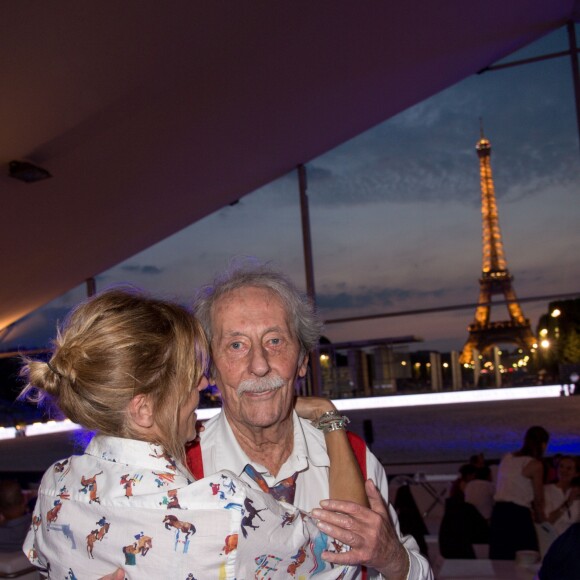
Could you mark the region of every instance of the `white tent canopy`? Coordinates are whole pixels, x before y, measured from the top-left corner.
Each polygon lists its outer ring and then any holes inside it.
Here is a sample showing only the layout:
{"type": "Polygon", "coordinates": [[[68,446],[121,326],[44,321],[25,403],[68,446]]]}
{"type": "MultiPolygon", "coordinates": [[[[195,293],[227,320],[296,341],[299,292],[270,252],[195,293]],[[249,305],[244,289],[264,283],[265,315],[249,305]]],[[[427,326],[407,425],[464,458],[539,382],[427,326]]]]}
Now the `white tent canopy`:
{"type": "Polygon", "coordinates": [[[328,150],[506,56],[570,21],[578,21],[580,0],[466,2],[381,1],[212,2],[131,0],[121,2],[58,0],[48,3],[35,0],[9,0],[3,4],[0,37],[2,88],[0,92],[0,135],[1,239],[0,329],[77,285],[328,150]],[[53,177],[30,185],[8,177],[8,163],[12,160],[30,160],[49,170],[53,177]]]}

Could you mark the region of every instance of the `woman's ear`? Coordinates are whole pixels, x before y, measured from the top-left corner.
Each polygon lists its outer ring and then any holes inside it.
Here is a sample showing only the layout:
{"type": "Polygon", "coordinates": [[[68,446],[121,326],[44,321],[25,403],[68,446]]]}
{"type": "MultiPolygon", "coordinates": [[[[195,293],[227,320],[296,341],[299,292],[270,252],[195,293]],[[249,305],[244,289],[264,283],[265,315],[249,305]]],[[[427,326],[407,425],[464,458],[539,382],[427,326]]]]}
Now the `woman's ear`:
{"type": "Polygon", "coordinates": [[[142,428],[151,428],[154,424],[154,420],[153,405],[150,399],[147,395],[141,394],[132,398],[129,404],[128,412],[133,422],[138,426],[142,428]]]}

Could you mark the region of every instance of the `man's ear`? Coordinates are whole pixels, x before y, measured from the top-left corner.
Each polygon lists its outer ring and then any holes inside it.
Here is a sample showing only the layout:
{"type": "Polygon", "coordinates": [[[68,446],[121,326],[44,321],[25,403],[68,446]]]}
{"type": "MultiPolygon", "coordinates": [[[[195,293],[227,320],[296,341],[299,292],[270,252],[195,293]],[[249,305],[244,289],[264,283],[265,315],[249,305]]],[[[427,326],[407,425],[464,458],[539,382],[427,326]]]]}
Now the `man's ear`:
{"type": "Polygon", "coordinates": [[[128,410],[131,418],[136,425],[143,428],[151,428],[154,424],[153,405],[150,399],[147,395],[141,394],[132,398],[129,404],[128,410]]]}
{"type": "Polygon", "coordinates": [[[301,362],[298,369],[298,376],[301,378],[305,377],[308,367],[309,357],[308,353],[305,353],[301,362]]]}

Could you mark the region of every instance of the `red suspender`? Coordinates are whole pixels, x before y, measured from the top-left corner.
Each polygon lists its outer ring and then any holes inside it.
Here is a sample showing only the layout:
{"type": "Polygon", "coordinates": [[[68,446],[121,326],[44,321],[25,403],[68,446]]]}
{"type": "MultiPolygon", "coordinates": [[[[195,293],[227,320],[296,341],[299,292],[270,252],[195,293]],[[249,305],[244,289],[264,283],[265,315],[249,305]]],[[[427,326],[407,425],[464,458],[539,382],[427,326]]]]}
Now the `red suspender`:
{"type": "Polygon", "coordinates": [[[367,478],[366,453],[366,445],[363,439],[359,436],[352,432],[347,431],[347,436],[353,450],[355,457],[360,468],[365,482],[367,478]]]}
{"type": "Polygon", "coordinates": [[[203,463],[200,443],[198,441],[193,444],[187,447],[186,452],[186,456],[187,466],[195,478],[196,480],[203,479],[204,475],[203,463]]]}

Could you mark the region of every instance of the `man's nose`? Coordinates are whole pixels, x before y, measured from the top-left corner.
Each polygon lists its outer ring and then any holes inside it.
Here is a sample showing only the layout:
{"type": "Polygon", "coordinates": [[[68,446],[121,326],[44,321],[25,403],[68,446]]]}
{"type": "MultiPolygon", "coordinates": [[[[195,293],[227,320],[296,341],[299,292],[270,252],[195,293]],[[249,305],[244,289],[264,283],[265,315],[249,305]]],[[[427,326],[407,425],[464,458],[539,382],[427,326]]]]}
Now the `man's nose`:
{"type": "Polygon", "coordinates": [[[267,352],[261,347],[256,347],[251,349],[250,370],[251,373],[257,376],[264,376],[269,372],[270,368],[267,356],[267,352]]]}

